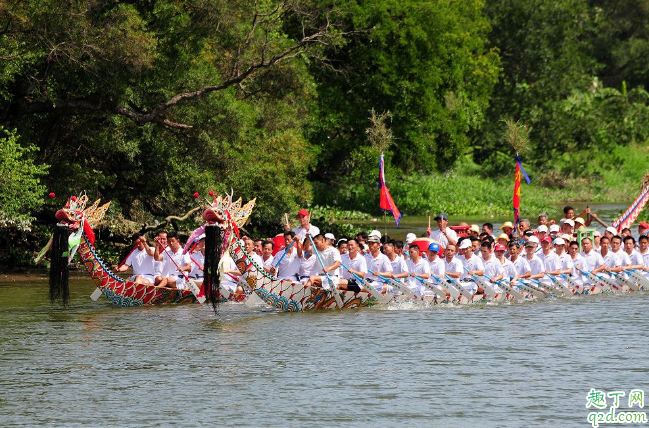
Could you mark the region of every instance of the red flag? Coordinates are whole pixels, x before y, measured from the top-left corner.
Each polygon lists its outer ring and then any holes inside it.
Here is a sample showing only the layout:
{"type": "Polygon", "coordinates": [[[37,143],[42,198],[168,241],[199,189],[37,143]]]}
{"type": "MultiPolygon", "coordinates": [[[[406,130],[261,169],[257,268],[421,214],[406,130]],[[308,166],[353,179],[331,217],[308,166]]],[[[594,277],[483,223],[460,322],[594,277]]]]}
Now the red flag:
{"type": "Polygon", "coordinates": [[[381,153],[380,160],[380,172],[379,177],[380,199],[380,209],[385,211],[389,211],[394,215],[395,221],[398,227],[400,221],[401,215],[393,200],[389,191],[385,183],[384,162],[384,157],[381,153]]]}

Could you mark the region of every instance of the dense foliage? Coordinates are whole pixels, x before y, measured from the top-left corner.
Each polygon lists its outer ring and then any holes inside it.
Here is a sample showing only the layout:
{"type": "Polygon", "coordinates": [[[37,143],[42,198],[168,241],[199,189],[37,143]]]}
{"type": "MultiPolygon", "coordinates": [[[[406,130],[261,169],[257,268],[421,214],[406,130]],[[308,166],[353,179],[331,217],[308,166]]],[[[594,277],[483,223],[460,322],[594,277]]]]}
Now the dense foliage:
{"type": "MultiPolygon", "coordinates": [[[[3,134],[3,148],[15,155],[2,158],[22,189],[20,197],[3,183],[4,216],[32,216],[61,202],[46,200],[46,193],[68,194],[82,191],[116,201],[122,218],[140,221],[184,212],[193,206],[193,192],[231,191],[246,198],[259,197],[251,229],[268,231],[280,223],[283,213],[307,204],[336,205],[349,210],[376,210],[378,155],[385,151],[388,176],[395,182],[392,196],[408,198],[403,211],[421,211],[446,197],[450,211],[480,204],[452,198],[454,186],[443,177],[458,177],[457,185],[480,182],[480,177],[512,177],[512,150],[503,138],[505,117],[528,125],[531,140],[523,161],[540,184],[567,187],[575,176],[581,184],[611,176],[611,163],[593,161],[593,157],[619,159],[619,147],[643,148],[649,137],[649,25],[649,0],[529,0],[450,1],[446,0],[304,0],[151,0],[136,2],[93,0],[66,2],[55,0],[0,0],[0,124],[12,132],[3,134]],[[378,114],[392,137],[379,144],[366,134],[378,114]],[[419,198],[408,196],[418,181],[424,186],[419,198]],[[475,178],[463,182],[463,173],[475,178]]],[[[510,194],[503,194],[494,203],[505,207],[510,194]]],[[[475,187],[487,197],[494,187],[475,187]]]]}

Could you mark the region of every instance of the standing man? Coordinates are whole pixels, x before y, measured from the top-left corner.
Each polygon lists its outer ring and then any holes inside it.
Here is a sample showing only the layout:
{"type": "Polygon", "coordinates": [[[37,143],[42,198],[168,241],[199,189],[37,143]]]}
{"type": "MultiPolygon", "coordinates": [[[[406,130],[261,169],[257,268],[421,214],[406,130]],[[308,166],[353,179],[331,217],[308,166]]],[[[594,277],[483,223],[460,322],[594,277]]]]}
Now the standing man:
{"type": "Polygon", "coordinates": [[[442,247],[446,247],[449,244],[457,244],[457,234],[453,230],[448,227],[448,216],[445,214],[439,214],[434,218],[437,223],[437,230],[431,232],[430,228],[427,232],[432,240],[433,239],[439,243],[442,247]]]}
{"type": "MultiPolygon", "coordinates": [[[[306,237],[307,233],[313,237],[321,233],[320,232],[319,228],[315,226],[310,223],[310,216],[309,212],[305,209],[298,210],[297,216],[300,226],[292,230],[297,238],[298,236],[299,242],[303,242],[306,237]]],[[[290,230],[290,224],[285,224],[285,230],[288,231],[290,230]]]]}

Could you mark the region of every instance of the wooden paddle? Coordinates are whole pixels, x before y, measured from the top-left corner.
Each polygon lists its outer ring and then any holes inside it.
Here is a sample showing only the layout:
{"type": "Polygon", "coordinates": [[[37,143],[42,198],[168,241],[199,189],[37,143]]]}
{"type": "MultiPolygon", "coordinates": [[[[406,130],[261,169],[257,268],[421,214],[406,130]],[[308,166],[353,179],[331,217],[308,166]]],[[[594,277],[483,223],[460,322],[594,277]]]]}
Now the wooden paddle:
{"type": "Polygon", "coordinates": [[[323,261],[310,233],[306,233],[313,247],[314,252],[316,255],[319,262],[328,281],[331,290],[329,290],[333,295],[336,302],[338,308],[342,310],[343,306],[342,300],[336,286],[331,278],[328,273],[329,272],[324,271],[325,267],[323,261]]]}

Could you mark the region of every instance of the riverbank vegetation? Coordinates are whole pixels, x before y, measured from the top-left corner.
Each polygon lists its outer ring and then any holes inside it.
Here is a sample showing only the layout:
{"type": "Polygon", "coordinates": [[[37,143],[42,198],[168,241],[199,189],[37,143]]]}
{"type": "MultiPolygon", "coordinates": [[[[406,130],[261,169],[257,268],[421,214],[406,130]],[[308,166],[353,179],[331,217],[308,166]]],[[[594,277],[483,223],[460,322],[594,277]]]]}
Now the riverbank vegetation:
{"type": "MultiPolygon", "coordinates": [[[[506,118],[527,128],[531,144],[521,156],[533,183],[522,188],[522,214],[531,216],[560,201],[628,202],[636,196],[646,167],[649,132],[649,26],[649,4],[646,0],[488,1],[452,2],[441,0],[245,1],[159,0],[146,2],[30,0],[12,3],[0,1],[0,111],[3,147],[18,157],[3,156],[0,186],[0,217],[8,234],[16,221],[29,222],[25,230],[49,224],[66,196],[85,190],[92,196],[115,201],[116,218],[123,221],[123,236],[106,232],[107,238],[125,241],[132,226],[188,211],[196,202],[191,195],[214,190],[259,199],[248,229],[254,234],[269,234],[281,227],[284,212],[303,206],[324,206],[376,215],[378,211],[378,155],[385,152],[387,183],[401,211],[413,215],[442,210],[452,214],[509,214],[513,187],[514,152],[503,136],[506,118]],[[378,114],[393,137],[381,145],[367,133],[378,114]]],[[[46,238],[39,234],[24,239],[42,246],[46,238]]],[[[1,254],[16,245],[7,239],[0,243],[1,254]]]]}

